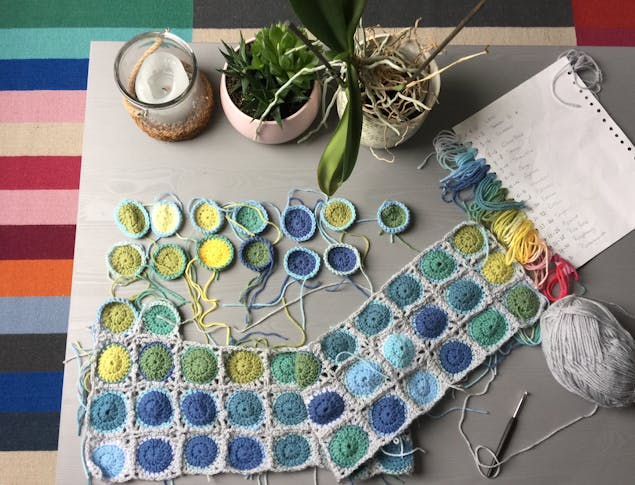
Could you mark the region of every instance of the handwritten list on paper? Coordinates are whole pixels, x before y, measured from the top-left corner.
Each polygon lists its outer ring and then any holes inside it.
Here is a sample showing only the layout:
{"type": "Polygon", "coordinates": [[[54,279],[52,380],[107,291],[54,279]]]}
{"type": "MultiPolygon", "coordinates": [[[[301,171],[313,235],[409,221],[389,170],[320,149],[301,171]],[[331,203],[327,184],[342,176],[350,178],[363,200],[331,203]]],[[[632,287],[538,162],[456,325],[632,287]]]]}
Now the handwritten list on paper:
{"type": "Polygon", "coordinates": [[[528,215],[548,243],[557,252],[579,267],[635,228],[635,191],[632,186],[635,181],[635,151],[631,142],[592,95],[580,88],[583,84],[575,74],[568,71],[568,60],[561,59],[455,127],[454,130],[463,142],[471,142],[478,151],[478,157],[485,158],[514,199],[526,201],[528,215]],[[551,89],[555,78],[555,94],[551,89]]]}

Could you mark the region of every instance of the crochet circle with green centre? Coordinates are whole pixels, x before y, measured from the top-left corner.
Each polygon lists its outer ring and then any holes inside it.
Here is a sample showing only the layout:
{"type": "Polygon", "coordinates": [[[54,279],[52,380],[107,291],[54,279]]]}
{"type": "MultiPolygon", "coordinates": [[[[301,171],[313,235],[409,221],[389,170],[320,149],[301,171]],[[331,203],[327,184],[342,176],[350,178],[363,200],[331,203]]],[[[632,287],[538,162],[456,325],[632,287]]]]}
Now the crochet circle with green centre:
{"type": "Polygon", "coordinates": [[[508,309],[514,316],[526,320],[533,318],[538,313],[540,306],[540,299],[534,291],[525,285],[520,285],[511,289],[508,293],[505,300],[505,304],[508,309]]]}
{"type": "Polygon", "coordinates": [[[420,270],[428,279],[434,282],[439,282],[445,280],[454,273],[457,267],[455,259],[448,253],[440,249],[433,249],[425,254],[420,261],[420,270]]]}
{"type": "Polygon", "coordinates": [[[161,278],[166,280],[170,280],[178,278],[184,273],[187,262],[187,258],[184,251],[180,246],[173,244],[162,244],[157,247],[153,253],[151,263],[153,271],[161,278]]]}
{"type": "Polygon", "coordinates": [[[317,380],[321,371],[321,366],[320,362],[316,356],[309,352],[297,352],[295,360],[295,380],[299,386],[304,387],[311,385],[317,380]]]}
{"type": "Polygon", "coordinates": [[[283,352],[274,355],[271,360],[271,372],[274,380],[281,384],[294,384],[295,380],[296,352],[283,352]]]}
{"type": "Polygon", "coordinates": [[[271,259],[270,246],[264,241],[258,240],[254,240],[247,245],[243,253],[243,258],[252,268],[261,269],[266,268],[272,262],[271,259]]]}
{"type": "Polygon", "coordinates": [[[108,262],[112,271],[118,276],[131,277],[137,276],[142,271],[145,257],[140,247],[135,244],[116,244],[110,251],[108,255],[108,262]]]}
{"type": "Polygon", "coordinates": [[[178,312],[174,306],[166,302],[155,302],[143,309],[141,317],[144,327],[153,334],[162,336],[170,334],[174,330],[180,319],[178,312]]]}
{"type": "Polygon", "coordinates": [[[369,446],[369,440],[367,432],[358,426],[352,425],[348,425],[341,428],[335,432],[329,443],[328,448],[331,458],[335,464],[343,468],[350,468],[359,462],[365,455],[369,446]]]}
{"type": "Polygon", "coordinates": [[[464,226],[456,231],[452,239],[453,245],[462,253],[469,256],[477,253],[482,250],[484,243],[483,233],[475,226],[470,225],[468,226],[464,226]]]}
{"type": "Polygon", "coordinates": [[[498,344],[504,338],[507,333],[508,325],[504,316],[494,308],[490,308],[473,318],[468,324],[468,334],[478,343],[484,347],[489,347],[498,344]]]}
{"type": "Polygon", "coordinates": [[[166,379],[171,375],[174,365],[171,351],[165,344],[157,342],[152,342],[144,347],[141,351],[139,362],[139,368],[142,374],[147,380],[156,381],[162,381],[166,379]]]}
{"type": "Polygon", "coordinates": [[[514,269],[512,265],[507,263],[503,254],[499,252],[494,252],[489,255],[481,268],[481,272],[485,279],[492,284],[499,285],[506,283],[514,276],[514,269]]]}
{"type": "Polygon", "coordinates": [[[246,205],[239,207],[235,212],[234,217],[237,224],[243,228],[249,233],[256,235],[263,231],[267,225],[268,217],[263,209],[255,204],[253,206],[246,202],[246,205]]]}
{"type": "Polygon", "coordinates": [[[259,355],[255,352],[244,350],[236,350],[229,355],[225,363],[226,368],[229,378],[234,382],[240,384],[246,384],[254,381],[261,377],[264,371],[263,363],[259,355]]]}
{"type": "Polygon", "coordinates": [[[118,206],[116,214],[116,220],[124,232],[131,237],[140,238],[149,230],[149,217],[144,207],[136,201],[124,201],[118,206]]]}
{"type": "Polygon", "coordinates": [[[107,303],[102,308],[99,316],[99,320],[103,327],[114,333],[122,333],[129,329],[133,324],[136,318],[135,312],[131,304],[127,303],[124,301],[115,300],[107,303]]]}
{"type": "Polygon", "coordinates": [[[202,347],[194,347],[187,350],[183,355],[181,359],[181,366],[184,378],[188,381],[195,384],[207,384],[211,383],[218,373],[218,366],[217,359],[212,351],[202,347]]]}
{"type": "Polygon", "coordinates": [[[404,210],[400,206],[396,205],[390,205],[380,212],[380,217],[383,223],[389,228],[398,228],[404,225],[407,220],[407,216],[404,210]]]}

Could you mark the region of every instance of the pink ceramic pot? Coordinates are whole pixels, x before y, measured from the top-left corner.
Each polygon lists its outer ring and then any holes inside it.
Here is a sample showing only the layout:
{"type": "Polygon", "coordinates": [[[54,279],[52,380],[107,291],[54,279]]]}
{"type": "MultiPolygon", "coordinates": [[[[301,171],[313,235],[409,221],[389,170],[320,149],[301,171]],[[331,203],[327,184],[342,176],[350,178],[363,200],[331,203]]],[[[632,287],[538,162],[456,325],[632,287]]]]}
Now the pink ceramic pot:
{"type": "Polygon", "coordinates": [[[253,119],[238,108],[231,99],[227,89],[224,73],[221,77],[220,90],[220,98],[223,111],[234,128],[244,136],[257,142],[265,144],[279,144],[287,142],[296,138],[309,128],[316,117],[320,108],[321,92],[321,84],[316,81],[305,105],[291,116],[282,120],[282,128],[274,121],[266,121],[261,124],[258,119],[253,119]]]}

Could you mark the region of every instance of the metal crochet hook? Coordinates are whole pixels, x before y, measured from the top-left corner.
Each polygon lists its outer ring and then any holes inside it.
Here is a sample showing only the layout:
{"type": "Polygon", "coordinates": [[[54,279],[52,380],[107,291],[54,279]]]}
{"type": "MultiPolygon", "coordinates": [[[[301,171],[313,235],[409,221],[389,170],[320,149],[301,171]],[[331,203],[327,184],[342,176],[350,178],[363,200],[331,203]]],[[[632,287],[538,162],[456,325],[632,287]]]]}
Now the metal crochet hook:
{"type": "Polygon", "coordinates": [[[490,468],[487,469],[486,474],[486,478],[491,478],[497,469],[501,468],[494,465],[501,459],[507,448],[514,430],[516,426],[518,414],[529,392],[524,391],[512,415],[507,424],[498,444],[495,454],[495,456],[490,464],[490,468]]]}

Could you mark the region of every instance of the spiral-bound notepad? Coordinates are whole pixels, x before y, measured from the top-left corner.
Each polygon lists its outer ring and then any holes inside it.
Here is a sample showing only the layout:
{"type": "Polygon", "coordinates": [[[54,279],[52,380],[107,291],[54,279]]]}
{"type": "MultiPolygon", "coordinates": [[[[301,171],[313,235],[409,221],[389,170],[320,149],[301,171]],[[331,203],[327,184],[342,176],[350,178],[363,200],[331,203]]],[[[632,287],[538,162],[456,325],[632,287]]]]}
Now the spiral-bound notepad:
{"type": "Polygon", "coordinates": [[[562,58],[458,125],[453,128],[462,142],[470,142],[488,162],[509,190],[512,197],[528,202],[528,214],[542,235],[555,250],[578,267],[582,265],[635,228],[635,147],[594,96],[587,90],[580,88],[585,85],[571,69],[567,58],[562,58]]]}

